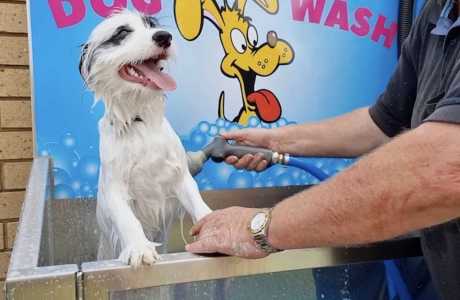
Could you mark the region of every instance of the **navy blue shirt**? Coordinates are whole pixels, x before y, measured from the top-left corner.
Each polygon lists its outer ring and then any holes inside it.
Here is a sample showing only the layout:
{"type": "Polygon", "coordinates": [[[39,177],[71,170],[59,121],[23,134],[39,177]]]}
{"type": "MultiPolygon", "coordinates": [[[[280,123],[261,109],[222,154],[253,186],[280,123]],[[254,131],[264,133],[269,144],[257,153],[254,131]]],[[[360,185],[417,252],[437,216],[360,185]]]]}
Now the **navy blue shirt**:
{"type": "MultiPolygon", "coordinates": [[[[460,19],[451,19],[455,12],[453,1],[449,0],[443,6],[434,0],[429,0],[416,21],[412,30],[402,47],[402,52],[397,67],[384,92],[369,110],[370,116],[376,124],[387,136],[392,137],[407,129],[415,128],[425,122],[435,121],[460,124],[460,19]]],[[[421,237],[423,251],[436,287],[442,299],[460,299],[460,219],[444,224],[423,230],[421,237]]]]}

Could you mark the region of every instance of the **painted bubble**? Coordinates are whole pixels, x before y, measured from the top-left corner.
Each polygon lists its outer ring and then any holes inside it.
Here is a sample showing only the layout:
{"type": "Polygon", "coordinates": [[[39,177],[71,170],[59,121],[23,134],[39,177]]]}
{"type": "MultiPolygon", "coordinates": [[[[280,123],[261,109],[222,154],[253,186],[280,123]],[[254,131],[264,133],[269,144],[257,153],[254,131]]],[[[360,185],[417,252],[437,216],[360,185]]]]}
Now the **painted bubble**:
{"type": "Polygon", "coordinates": [[[80,161],[78,166],[79,168],[80,176],[84,179],[88,181],[95,180],[97,179],[99,170],[99,160],[97,157],[93,156],[84,156],[80,161]]]}
{"type": "Polygon", "coordinates": [[[229,178],[228,182],[228,186],[231,188],[249,188],[253,187],[253,176],[248,172],[239,170],[237,171],[232,173],[229,178]]]}
{"type": "Polygon", "coordinates": [[[61,138],[61,140],[60,144],[67,148],[72,149],[76,147],[76,140],[74,136],[70,133],[66,133],[61,138]]]}
{"type": "Polygon", "coordinates": [[[54,185],[67,184],[71,181],[71,177],[68,172],[60,168],[53,168],[52,171],[53,175],[54,185]]]}

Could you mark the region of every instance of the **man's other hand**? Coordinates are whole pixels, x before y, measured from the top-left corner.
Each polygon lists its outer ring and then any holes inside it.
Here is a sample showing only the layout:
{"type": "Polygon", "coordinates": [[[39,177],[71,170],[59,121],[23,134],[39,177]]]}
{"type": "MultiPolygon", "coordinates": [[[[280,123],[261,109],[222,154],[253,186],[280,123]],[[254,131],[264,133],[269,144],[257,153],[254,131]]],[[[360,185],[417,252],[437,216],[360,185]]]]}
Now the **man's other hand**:
{"type": "Polygon", "coordinates": [[[248,227],[250,221],[255,214],[260,210],[251,208],[235,207],[215,211],[202,219],[192,227],[190,234],[196,237],[196,241],[186,246],[186,250],[193,253],[219,253],[247,258],[262,258],[268,255],[257,247],[256,243],[253,239],[248,227]]]}

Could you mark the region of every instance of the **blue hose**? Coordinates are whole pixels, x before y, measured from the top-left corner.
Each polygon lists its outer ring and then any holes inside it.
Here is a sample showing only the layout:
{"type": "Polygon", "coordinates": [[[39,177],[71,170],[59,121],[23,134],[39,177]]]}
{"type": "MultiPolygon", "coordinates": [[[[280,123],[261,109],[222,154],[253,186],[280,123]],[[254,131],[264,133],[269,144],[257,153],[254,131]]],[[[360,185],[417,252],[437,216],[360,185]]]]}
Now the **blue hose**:
{"type": "Polygon", "coordinates": [[[320,181],[323,181],[329,178],[329,175],[324,172],[319,168],[318,168],[312,164],[305,161],[300,158],[290,156],[286,164],[287,165],[299,168],[309,173],[320,181]]]}
{"type": "MultiPolygon", "coordinates": [[[[390,300],[398,299],[403,300],[413,300],[404,281],[394,261],[390,260],[384,261],[387,280],[388,291],[390,300]]],[[[296,167],[305,171],[309,173],[320,181],[324,181],[331,177],[319,168],[299,157],[294,157],[290,156],[285,165],[296,167]]]]}

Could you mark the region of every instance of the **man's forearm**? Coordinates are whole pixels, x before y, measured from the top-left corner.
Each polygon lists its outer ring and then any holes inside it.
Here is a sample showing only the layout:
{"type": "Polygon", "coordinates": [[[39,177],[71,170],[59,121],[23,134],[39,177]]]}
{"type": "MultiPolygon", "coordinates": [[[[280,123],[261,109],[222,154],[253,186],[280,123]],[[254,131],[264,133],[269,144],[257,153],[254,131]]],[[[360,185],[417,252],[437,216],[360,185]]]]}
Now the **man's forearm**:
{"type": "Polygon", "coordinates": [[[311,247],[352,245],[377,241],[394,237],[410,231],[445,222],[460,216],[460,126],[436,123],[427,123],[383,146],[359,161],[351,168],[325,183],[287,199],[275,207],[269,233],[269,239],[273,246],[283,249],[311,247]]]}
{"type": "Polygon", "coordinates": [[[387,141],[388,139],[373,122],[368,113],[368,108],[363,108],[342,116],[320,122],[282,127],[274,130],[274,140],[271,148],[282,153],[289,153],[294,155],[313,156],[358,156],[368,152],[387,141]]]}

